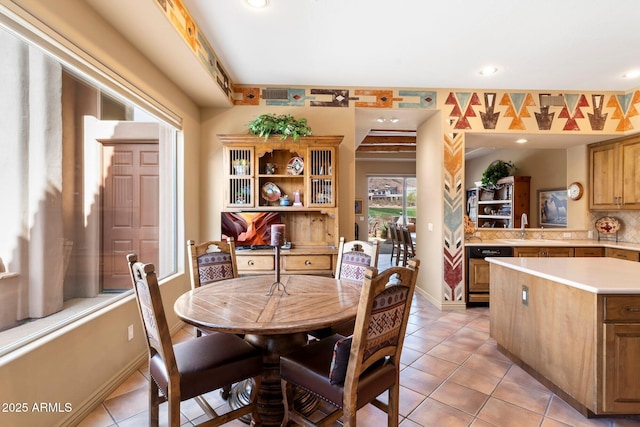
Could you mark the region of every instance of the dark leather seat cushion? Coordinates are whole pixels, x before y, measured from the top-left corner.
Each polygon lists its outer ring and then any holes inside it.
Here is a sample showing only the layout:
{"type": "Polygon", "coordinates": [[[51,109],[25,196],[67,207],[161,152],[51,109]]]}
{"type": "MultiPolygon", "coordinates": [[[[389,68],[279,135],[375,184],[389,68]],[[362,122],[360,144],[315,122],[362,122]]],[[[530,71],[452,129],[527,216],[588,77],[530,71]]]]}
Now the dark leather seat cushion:
{"type": "MultiPolygon", "coordinates": [[[[314,342],[290,354],[281,357],[280,371],[281,377],[290,382],[298,385],[322,397],[337,406],[342,407],[343,400],[344,384],[330,384],[329,374],[335,343],[340,339],[345,338],[341,335],[336,334],[322,340],[314,342]]],[[[358,408],[370,401],[384,391],[396,381],[395,369],[391,364],[381,360],[369,368],[361,375],[358,388],[358,408]]]]}
{"type": "MultiPolygon", "coordinates": [[[[216,388],[231,384],[245,378],[261,375],[263,362],[261,350],[257,348],[235,335],[222,333],[214,333],[174,345],[174,351],[178,368],[181,378],[181,400],[185,400],[202,394],[216,388]]],[[[168,376],[164,363],[157,353],[150,361],[150,374],[166,396],[168,382],[168,376]]]]}

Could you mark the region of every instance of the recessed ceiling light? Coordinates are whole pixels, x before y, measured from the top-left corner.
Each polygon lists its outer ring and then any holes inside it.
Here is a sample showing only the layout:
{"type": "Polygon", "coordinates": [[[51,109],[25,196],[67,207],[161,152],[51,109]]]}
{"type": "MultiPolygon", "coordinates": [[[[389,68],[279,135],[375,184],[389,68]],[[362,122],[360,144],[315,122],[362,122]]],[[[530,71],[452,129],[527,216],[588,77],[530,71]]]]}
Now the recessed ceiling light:
{"type": "Polygon", "coordinates": [[[523,138],[519,138],[521,139],[517,139],[515,142],[519,144],[523,144],[527,142],[528,142],[528,140],[523,138]]]}
{"type": "Polygon", "coordinates": [[[489,76],[494,74],[498,71],[497,67],[493,66],[487,66],[483,68],[482,68],[479,73],[484,76],[489,76]]]}
{"type": "Polygon", "coordinates": [[[268,0],[246,0],[247,4],[252,7],[257,8],[262,8],[267,6],[268,4],[268,0]]]}
{"type": "Polygon", "coordinates": [[[397,123],[401,120],[398,118],[391,118],[390,121],[392,123],[397,123]]]}
{"type": "Polygon", "coordinates": [[[381,123],[385,122],[385,118],[381,117],[380,117],[375,120],[380,123],[381,123]]]}
{"type": "Polygon", "coordinates": [[[624,74],[623,73],[623,78],[627,78],[631,79],[635,78],[640,77],[640,69],[634,69],[636,70],[632,70],[624,74]]]}

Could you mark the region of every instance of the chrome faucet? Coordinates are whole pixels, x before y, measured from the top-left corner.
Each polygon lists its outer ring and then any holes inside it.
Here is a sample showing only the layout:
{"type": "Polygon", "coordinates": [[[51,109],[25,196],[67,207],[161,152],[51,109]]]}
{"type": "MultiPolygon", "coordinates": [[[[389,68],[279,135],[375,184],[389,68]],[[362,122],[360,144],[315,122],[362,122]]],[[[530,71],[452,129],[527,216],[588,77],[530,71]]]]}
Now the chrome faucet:
{"type": "Polygon", "coordinates": [[[521,220],[521,239],[525,239],[526,233],[525,226],[528,225],[527,213],[522,213],[521,220]]]}

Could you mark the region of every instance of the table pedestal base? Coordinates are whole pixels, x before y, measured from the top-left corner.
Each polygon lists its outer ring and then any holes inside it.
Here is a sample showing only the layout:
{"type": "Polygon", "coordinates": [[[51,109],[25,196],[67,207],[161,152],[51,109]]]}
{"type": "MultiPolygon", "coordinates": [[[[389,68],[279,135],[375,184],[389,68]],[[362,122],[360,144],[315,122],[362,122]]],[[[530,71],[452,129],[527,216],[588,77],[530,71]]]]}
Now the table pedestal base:
{"type": "MultiPolygon", "coordinates": [[[[283,335],[245,335],[245,340],[265,351],[263,360],[264,366],[262,381],[258,394],[258,409],[263,426],[280,426],[284,416],[284,409],[280,378],[280,355],[289,353],[305,345],[307,341],[307,333],[296,333],[283,335]]],[[[248,404],[252,383],[249,379],[249,384],[245,382],[238,383],[232,390],[229,403],[232,408],[248,404]]],[[[294,396],[295,405],[301,412],[308,414],[316,410],[319,405],[319,401],[306,392],[301,391],[294,396]]],[[[250,418],[243,420],[248,423],[250,418]]]]}

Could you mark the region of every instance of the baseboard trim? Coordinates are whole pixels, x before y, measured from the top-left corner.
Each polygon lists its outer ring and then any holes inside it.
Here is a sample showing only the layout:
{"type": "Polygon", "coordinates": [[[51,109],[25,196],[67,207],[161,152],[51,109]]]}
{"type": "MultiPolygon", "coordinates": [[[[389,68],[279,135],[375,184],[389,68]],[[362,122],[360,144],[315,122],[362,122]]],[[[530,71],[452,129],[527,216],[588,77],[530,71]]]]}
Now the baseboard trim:
{"type": "MultiPolygon", "coordinates": [[[[144,362],[148,359],[148,353],[146,350],[138,356],[121,369],[121,370],[86,399],[77,407],[74,407],[74,411],[56,425],[57,427],[76,426],[93,411],[126,380],[137,371],[144,362]]],[[[184,322],[179,322],[170,329],[172,336],[185,326],[184,322]]]]}
{"type": "Polygon", "coordinates": [[[439,299],[434,298],[431,294],[427,293],[423,288],[416,287],[415,293],[416,292],[423,296],[432,304],[437,308],[442,311],[449,310],[466,310],[466,304],[462,301],[443,301],[439,299]]]}

